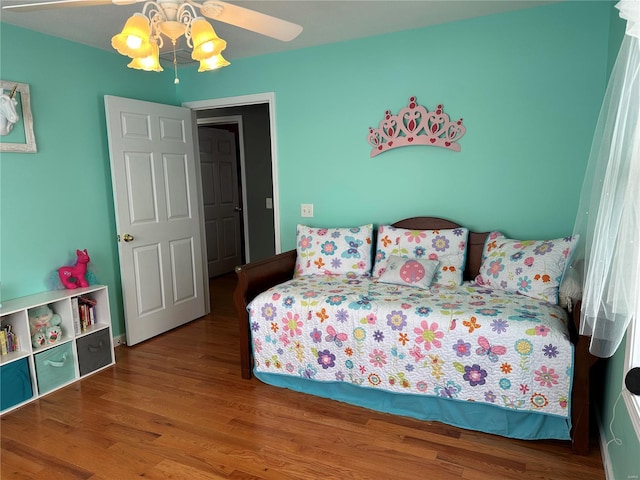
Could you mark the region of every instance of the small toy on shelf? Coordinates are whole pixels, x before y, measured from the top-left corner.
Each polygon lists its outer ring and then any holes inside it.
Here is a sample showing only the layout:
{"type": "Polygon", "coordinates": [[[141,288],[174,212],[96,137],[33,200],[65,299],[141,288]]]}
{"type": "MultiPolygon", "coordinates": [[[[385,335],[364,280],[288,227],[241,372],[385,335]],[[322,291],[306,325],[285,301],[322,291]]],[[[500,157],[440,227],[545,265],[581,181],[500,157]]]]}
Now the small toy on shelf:
{"type": "Polygon", "coordinates": [[[45,345],[46,343],[46,336],[44,331],[43,330],[39,330],[33,335],[32,336],[32,346],[35,348],[41,347],[45,345]]]}
{"type": "Polygon", "coordinates": [[[87,264],[89,263],[90,259],[86,249],[82,250],[76,250],[77,260],[73,266],[63,266],[58,269],[58,274],[61,281],[65,288],[70,289],[74,289],[80,287],[88,287],[89,283],[85,277],[87,270],[87,264]]]}
{"type": "Polygon", "coordinates": [[[47,305],[41,305],[33,308],[29,310],[29,317],[30,333],[33,347],[40,347],[49,344],[56,343],[62,336],[62,318],[57,314],[47,305]]]}
{"type": "Polygon", "coordinates": [[[62,335],[62,329],[60,325],[54,325],[47,328],[46,331],[47,342],[50,344],[56,343],[58,340],[62,335]]]}

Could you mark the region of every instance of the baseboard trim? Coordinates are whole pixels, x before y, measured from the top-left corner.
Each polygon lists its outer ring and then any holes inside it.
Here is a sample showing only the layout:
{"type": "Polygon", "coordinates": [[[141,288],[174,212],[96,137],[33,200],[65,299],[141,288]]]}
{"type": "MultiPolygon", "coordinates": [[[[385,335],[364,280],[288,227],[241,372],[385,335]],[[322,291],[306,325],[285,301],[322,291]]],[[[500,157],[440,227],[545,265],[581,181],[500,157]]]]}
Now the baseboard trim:
{"type": "Polygon", "coordinates": [[[615,480],[614,474],[608,450],[608,441],[606,437],[606,433],[604,425],[602,423],[602,419],[599,413],[596,408],[595,414],[598,431],[599,441],[602,461],[605,473],[606,480],[615,480]]]}

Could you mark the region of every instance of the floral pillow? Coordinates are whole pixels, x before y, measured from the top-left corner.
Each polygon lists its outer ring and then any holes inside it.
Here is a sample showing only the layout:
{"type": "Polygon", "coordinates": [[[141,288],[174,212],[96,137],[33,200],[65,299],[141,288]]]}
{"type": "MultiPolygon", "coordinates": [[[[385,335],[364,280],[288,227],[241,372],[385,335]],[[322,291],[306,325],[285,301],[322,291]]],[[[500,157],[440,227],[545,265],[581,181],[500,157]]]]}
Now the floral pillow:
{"type": "Polygon", "coordinates": [[[468,233],[468,229],[462,228],[435,230],[413,230],[398,228],[388,225],[381,225],[378,230],[376,254],[373,272],[373,277],[379,277],[384,273],[389,257],[394,255],[410,259],[420,259],[439,260],[439,265],[434,275],[433,283],[448,286],[456,286],[462,283],[468,233]]]}
{"type": "Polygon", "coordinates": [[[579,239],[578,235],[550,240],[518,240],[506,238],[501,232],[491,232],[488,236],[484,246],[479,274],[476,278],[476,283],[497,289],[513,291],[554,304],[558,304],[558,288],[562,280],[564,272],[579,239]]]}
{"type": "Polygon", "coordinates": [[[415,286],[424,289],[428,289],[432,282],[435,273],[439,265],[439,261],[426,259],[409,259],[394,255],[391,255],[388,260],[384,271],[379,279],[380,282],[401,285],[415,286]]]}
{"type": "Polygon", "coordinates": [[[372,262],[371,254],[373,225],[370,224],[351,228],[316,228],[303,225],[297,225],[297,255],[294,276],[321,275],[369,276],[372,262]]]}

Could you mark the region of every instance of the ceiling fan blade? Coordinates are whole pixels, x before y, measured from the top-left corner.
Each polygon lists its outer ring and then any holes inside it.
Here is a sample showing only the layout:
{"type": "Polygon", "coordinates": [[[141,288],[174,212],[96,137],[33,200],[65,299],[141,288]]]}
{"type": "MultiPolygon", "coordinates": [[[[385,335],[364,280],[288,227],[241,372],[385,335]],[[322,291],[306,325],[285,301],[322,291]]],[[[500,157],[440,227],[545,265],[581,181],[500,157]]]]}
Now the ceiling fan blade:
{"type": "Polygon", "coordinates": [[[135,3],[143,0],[50,0],[46,1],[40,1],[26,4],[8,5],[3,6],[2,9],[13,12],[23,12],[61,8],[106,5],[110,4],[123,5],[135,3]]]}
{"type": "Polygon", "coordinates": [[[302,32],[303,27],[297,24],[252,10],[232,4],[216,0],[207,0],[201,7],[201,13],[205,16],[267,36],[286,42],[294,39],[302,32]]]}

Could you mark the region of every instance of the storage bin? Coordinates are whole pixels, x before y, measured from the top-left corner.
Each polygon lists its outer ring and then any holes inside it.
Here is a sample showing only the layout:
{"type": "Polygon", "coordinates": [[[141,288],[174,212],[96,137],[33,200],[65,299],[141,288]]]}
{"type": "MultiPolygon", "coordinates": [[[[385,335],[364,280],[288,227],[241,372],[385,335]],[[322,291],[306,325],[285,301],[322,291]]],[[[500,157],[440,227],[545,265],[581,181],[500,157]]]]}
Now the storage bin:
{"type": "Polygon", "coordinates": [[[105,329],[77,339],[77,346],[80,377],[112,363],[112,352],[108,329],[105,329]]]}
{"type": "Polygon", "coordinates": [[[30,399],[33,397],[32,382],[27,358],[23,358],[4,365],[0,369],[0,410],[4,410],[30,399]]]}
{"type": "Polygon", "coordinates": [[[42,394],[52,390],[76,378],[74,356],[71,341],[36,354],[35,359],[36,374],[39,393],[42,394]]]}

